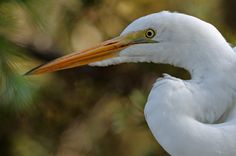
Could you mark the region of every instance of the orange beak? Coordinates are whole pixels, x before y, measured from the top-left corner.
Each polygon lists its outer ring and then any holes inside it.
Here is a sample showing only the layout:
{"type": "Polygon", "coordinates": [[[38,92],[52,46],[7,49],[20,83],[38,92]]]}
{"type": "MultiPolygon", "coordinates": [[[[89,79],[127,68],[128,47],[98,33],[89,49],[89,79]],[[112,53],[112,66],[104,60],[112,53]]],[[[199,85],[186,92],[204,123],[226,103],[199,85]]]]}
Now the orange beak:
{"type": "Polygon", "coordinates": [[[143,37],[143,31],[136,31],[138,32],[133,32],[104,42],[94,47],[84,50],[80,52],[74,53],[61,57],[50,62],[37,67],[31,70],[24,75],[33,75],[45,73],[52,72],[64,69],[72,68],[89,64],[95,62],[100,61],[118,56],[120,51],[126,48],[131,45],[141,43],[146,43],[150,42],[149,40],[145,40],[143,37]]]}

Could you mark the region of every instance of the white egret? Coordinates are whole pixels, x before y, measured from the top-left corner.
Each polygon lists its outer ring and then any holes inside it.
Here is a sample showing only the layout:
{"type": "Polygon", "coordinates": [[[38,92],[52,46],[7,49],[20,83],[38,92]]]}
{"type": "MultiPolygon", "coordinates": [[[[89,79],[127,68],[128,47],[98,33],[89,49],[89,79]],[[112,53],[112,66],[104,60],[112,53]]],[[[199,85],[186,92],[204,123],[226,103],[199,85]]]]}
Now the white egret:
{"type": "Polygon", "coordinates": [[[174,156],[236,156],[236,109],[235,105],[236,99],[236,54],[216,28],[210,24],[191,16],[179,13],[172,13],[165,11],[139,18],[132,23],[123,31],[119,37],[107,41],[97,46],[78,53],[74,53],[60,58],[32,70],[27,74],[37,74],[75,67],[87,64],[99,66],[104,66],[126,62],[147,62],[171,64],[175,66],[181,67],[189,71],[191,75],[191,80],[183,80],[166,74],[163,78],[157,80],[152,89],[150,94],[144,111],[146,120],[155,138],[168,153],[174,156]]]}

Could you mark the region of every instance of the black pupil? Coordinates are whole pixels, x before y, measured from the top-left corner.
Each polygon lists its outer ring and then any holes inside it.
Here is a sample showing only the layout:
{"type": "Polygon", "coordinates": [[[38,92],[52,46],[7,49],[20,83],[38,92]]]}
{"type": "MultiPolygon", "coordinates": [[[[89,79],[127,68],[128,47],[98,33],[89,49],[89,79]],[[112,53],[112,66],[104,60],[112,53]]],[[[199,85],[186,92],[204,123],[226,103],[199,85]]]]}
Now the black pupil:
{"type": "Polygon", "coordinates": [[[148,31],[147,34],[148,37],[152,37],[153,33],[152,31],[148,31]]]}

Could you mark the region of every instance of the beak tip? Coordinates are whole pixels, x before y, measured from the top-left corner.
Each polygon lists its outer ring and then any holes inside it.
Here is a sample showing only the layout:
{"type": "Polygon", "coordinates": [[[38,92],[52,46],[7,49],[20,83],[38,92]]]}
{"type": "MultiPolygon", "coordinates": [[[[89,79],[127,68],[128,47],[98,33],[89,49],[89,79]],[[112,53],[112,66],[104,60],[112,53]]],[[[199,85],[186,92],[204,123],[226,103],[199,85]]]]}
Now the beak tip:
{"type": "Polygon", "coordinates": [[[23,74],[23,76],[30,76],[35,74],[34,71],[34,69],[31,70],[23,74]]]}
{"type": "Polygon", "coordinates": [[[37,71],[44,65],[46,64],[41,64],[43,65],[40,65],[30,70],[23,75],[25,76],[29,76],[37,74],[41,74],[37,71]]]}
{"type": "Polygon", "coordinates": [[[36,67],[29,71],[24,74],[24,76],[27,76],[40,74],[52,72],[64,69],[67,69],[85,65],[103,60],[117,56],[118,51],[122,50],[123,49],[128,46],[130,45],[126,43],[127,42],[123,43],[124,38],[121,38],[117,39],[112,39],[104,42],[94,47],[84,50],[80,52],[70,54],[56,59],[49,62],[36,67]]]}

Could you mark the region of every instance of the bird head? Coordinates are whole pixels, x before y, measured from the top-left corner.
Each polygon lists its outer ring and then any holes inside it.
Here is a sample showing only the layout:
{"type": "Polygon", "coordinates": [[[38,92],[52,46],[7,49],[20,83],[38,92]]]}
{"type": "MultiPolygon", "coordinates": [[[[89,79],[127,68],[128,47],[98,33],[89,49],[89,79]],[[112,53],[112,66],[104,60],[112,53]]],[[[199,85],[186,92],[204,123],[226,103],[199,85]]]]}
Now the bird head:
{"type": "MultiPolygon", "coordinates": [[[[213,26],[194,17],[178,13],[172,13],[166,11],[149,15],[139,18],[126,27],[124,31],[119,36],[104,42],[96,46],[58,58],[50,62],[37,67],[26,73],[26,75],[39,74],[61,70],[85,65],[104,66],[127,62],[145,62],[166,63],[176,65],[182,67],[186,67],[180,63],[187,62],[191,56],[190,63],[195,64],[200,60],[204,59],[206,55],[202,55],[195,51],[200,49],[197,47],[209,47],[211,43],[207,42],[210,40],[215,40],[215,38],[220,38],[222,40],[223,37],[219,37],[220,34],[213,26]]],[[[213,44],[217,44],[218,41],[213,44]]]]}

